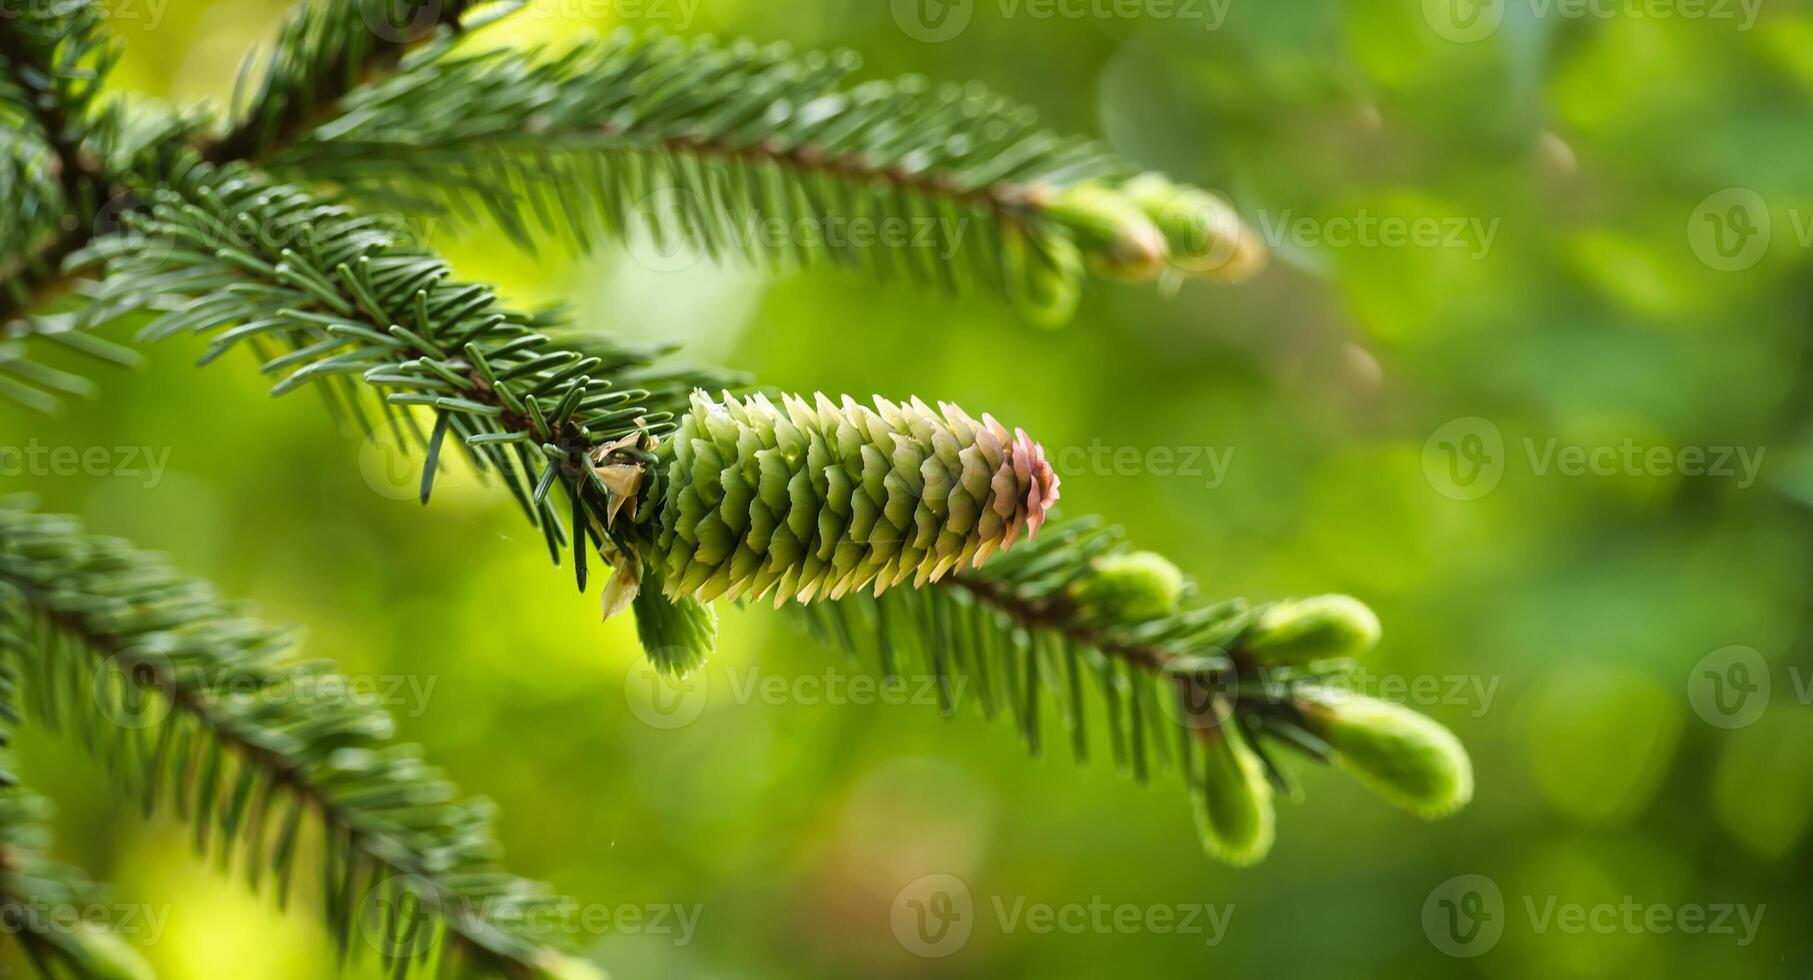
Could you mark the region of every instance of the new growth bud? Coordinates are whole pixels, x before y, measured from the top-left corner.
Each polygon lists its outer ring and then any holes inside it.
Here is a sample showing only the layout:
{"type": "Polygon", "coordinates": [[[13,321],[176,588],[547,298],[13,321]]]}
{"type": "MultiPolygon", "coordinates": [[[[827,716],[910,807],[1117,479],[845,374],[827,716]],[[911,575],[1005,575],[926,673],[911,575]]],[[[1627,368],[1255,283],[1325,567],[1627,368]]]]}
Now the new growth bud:
{"type": "Polygon", "coordinates": [[[1463,807],[1472,797],[1473,779],[1470,761],[1458,739],[1442,725],[1402,705],[1363,696],[1326,691],[1303,692],[1299,702],[1307,729],[1332,747],[1336,763],[1388,800],[1426,819],[1445,816],[1463,807]]]}
{"type": "Polygon", "coordinates": [[[1171,262],[1186,274],[1206,276],[1228,282],[1243,281],[1258,273],[1266,264],[1267,252],[1263,244],[1226,200],[1208,191],[1177,185],[1160,175],[1149,173],[1128,181],[1120,190],[1154,223],[1164,238],[1171,262]]]}
{"type": "Polygon", "coordinates": [[[1098,182],[1084,182],[1065,188],[1049,201],[1046,214],[1071,231],[1085,255],[1091,268],[1105,276],[1133,281],[1156,279],[1165,267],[1167,251],[1165,237],[1140,208],[1116,189],[1098,182]]]}
{"type": "Polygon", "coordinates": [[[1299,665],[1319,660],[1358,656],[1372,649],[1379,640],[1381,627],[1375,614],[1365,605],[1352,597],[1341,595],[1327,595],[1276,603],[1263,612],[1241,643],[1241,648],[1261,661],[1281,665],[1299,665]]]}
{"type": "Polygon", "coordinates": [[[1249,866],[1261,860],[1271,848],[1275,835],[1275,817],[1271,788],[1260,763],[1224,705],[1218,705],[1219,723],[1201,732],[1203,747],[1202,783],[1196,806],[1197,825],[1206,850],[1213,856],[1236,866],[1249,866]]]}
{"type": "Polygon", "coordinates": [[[703,664],[708,654],[714,649],[717,633],[717,615],[713,607],[688,598],[671,599],[664,594],[657,580],[639,592],[632,601],[640,643],[651,662],[659,671],[675,676],[684,676],[703,664]]]}
{"type": "Polygon", "coordinates": [[[1180,570],[1163,556],[1153,552],[1140,551],[1103,556],[1095,560],[1090,569],[1070,587],[1072,600],[1082,609],[1101,616],[1126,621],[1138,621],[1152,619],[1175,612],[1184,588],[1184,578],[1180,570]]]}

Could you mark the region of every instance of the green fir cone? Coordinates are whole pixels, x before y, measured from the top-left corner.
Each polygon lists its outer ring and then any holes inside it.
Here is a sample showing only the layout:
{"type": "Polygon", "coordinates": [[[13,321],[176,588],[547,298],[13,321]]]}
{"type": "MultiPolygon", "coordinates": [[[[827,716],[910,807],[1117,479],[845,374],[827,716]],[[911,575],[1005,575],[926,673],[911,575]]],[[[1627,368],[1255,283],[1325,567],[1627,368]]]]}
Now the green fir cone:
{"type": "Polygon", "coordinates": [[[1265,609],[1241,643],[1241,648],[1266,663],[1282,665],[1298,665],[1320,660],[1359,656],[1376,646],[1382,629],[1375,613],[1359,600],[1343,595],[1325,595],[1303,599],[1279,602],[1265,609]]]}
{"type": "Polygon", "coordinates": [[[1332,747],[1336,763],[1392,802],[1424,818],[1431,819],[1449,815],[1470,801],[1474,784],[1470,760],[1458,739],[1438,722],[1399,704],[1345,692],[1322,690],[1300,690],[1298,703],[1307,729],[1332,747]]]}
{"type": "Polygon", "coordinates": [[[1269,851],[1275,839],[1275,817],[1271,785],[1267,780],[1262,765],[1224,705],[1217,704],[1220,723],[1201,732],[1203,747],[1202,781],[1195,808],[1198,826],[1206,851],[1220,860],[1242,867],[1258,863],[1269,851]]]}
{"type": "Polygon", "coordinates": [[[1216,194],[1196,188],[1177,185],[1159,174],[1150,173],[1134,178],[1121,187],[1121,192],[1157,226],[1165,241],[1170,261],[1183,273],[1232,282],[1243,281],[1258,273],[1266,264],[1267,252],[1264,244],[1240,218],[1232,205],[1216,194]]]}
{"type": "Polygon", "coordinates": [[[1070,587],[1070,597],[1079,607],[1096,615],[1118,620],[1135,622],[1158,618],[1175,612],[1184,589],[1183,573],[1164,556],[1147,550],[1107,555],[1094,560],[1089,571],[1070,587]]]}
{"type": "Polygon", "coordinates": [[[1010,432],[987,414],[979,421],[947,403],[935,411],[917,399],[899,405],[877,398],[872,409],[848,399],[784,397],[778,407],[762,394],[740,399],[726,392],[720,401],[695,391],[690,412],[662,451],[671,455],[663,490],[657,550],[667,598],[708,602],[718,597],[810,601],[872,587],[876,594],[910,580],[919,587],[965,565],[974,566],[1039,529],[1057,496],[1059,482],[1039,446],[1021,431],[1010,432]]]}

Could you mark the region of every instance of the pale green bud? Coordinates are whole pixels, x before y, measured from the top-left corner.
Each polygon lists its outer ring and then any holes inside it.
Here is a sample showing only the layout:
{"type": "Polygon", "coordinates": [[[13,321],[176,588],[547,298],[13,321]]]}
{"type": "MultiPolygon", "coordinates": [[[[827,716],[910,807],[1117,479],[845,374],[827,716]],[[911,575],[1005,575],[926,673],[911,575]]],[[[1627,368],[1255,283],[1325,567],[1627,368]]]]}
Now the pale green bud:
{"type": "Polygon", "coordinates": [[[1388,800],[1426,819],[1445,816],[1463,807],[1472,797],[1473,779],[1469,757],[1458,739],[1440,723],[1399,704],[1342,692],[1309,691],[1300,698],[1306,728],[1333,748],[1336,763],[1388,800]]]}
{"type": "Polygon", "coordinates": [[[1209,191],[1177,185],[1160,175],[1149,173],[1128,181],[1119,190],[1153,222],[1163,236],[1171,262],[1186,273],[1233,282],[1246,280],[1262,269],[1268,256],[1263,243],[1242,221],[1230,203],[1209,191]]]}
{"type": "Polygon", "coordinates": [[[1225,712],[1219,724],[1202,732],[1204,759],[1202,770],[1203,782],[1196,806],[1197,825],[1205,848],[1213,857],[1238,867],[1256,864],[1269,852],[1275,837],[1275,817],[1271,788],[1258,757],[1252,752],[1234,721],[1225,712]]]}
{"type": "Polygon", "coordinates": [[[1139,551],[1105,556],[1096,560],[1089,571],[1071,586],[1071,598],[1082,609],[1126,620],[1152,619],[1175,612],[1184,588],[1184,577],[1180,570],[1164,556],[1152,552],[1139,551]]]}
{"type": "Polygon", "coordinates": [[[1103,276],[1142,282],[1156,278],[1165,267],[1167,253],[1165,237],[1140,208],[1113,187],[1097,182],[1074,184],[1057,193],[1047,204],[1046,215],[1071,230],[1092,268],[1103,276]]]}
{"type": "Polygon", "coordinates": [[[1264,610],[1241,644],[1241,648],[1262,661],[1275,664],[1295,665],[1320,660],[1361,655],[1377,645],[1381,630],[1377,617],[1367,606],[1352,597],[1341,595],[1325,595],[1305,599],[1279,602],[1264,610]]]}

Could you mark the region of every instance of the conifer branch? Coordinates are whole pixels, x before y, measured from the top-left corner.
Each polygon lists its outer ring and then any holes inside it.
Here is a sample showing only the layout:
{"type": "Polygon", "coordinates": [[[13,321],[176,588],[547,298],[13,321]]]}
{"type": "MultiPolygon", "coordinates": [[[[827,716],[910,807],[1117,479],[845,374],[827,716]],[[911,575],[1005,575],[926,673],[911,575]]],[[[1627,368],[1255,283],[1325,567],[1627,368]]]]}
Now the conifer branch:
{"type": "Polygon", "coordinates": [[[427,500],[444,445],[451,437],[477,469],[500,478],[544,537],[555,560],[571,544],[580,589],[587,585],[585,554],[597,547],[610,559],[632,551],[635,532],[616,519],[643,487],[612,486],[602,475],[613,465],[640,468],[653,461],[647,449],[673,426],[694,384],[732,380],[717,374],[651,369],[648,353],[598,341],[563,347],[541,331],[561,327],[558,316],[521,314],[503,307],[489,287],[452,280],[446,263],[411,242],[406,228],[362,217],[245,169],[192,162],[144,191],[150,212],[133,218],[137,232],[96,249],[109,274],[95,300],[99,317],[146,309],[162,312],[140,334],[151,340],[186,331],[214,337],[204,364],[240,344],[261,351],[266,373],[281,375],[273,395],[318,383],[363,421],[370,388],[401,442],[422,447],[429,459],[421,495],[427,500]],[[436,413],[431,432],[415,424],[411,407],[436,413]],[[550,490],[558,483],[573,506],[560,508],[550,490]],[[577,520],[570,534],[562,512],[577,520]]]}
{"type": "MultiPolygon", "coordinates": [[[[240,160],[258,161],[333,114],[341,98],[394,70],[410,50],[460,32],[462,15],[485,0],[301,0],[284,23],[255,92],[250,94],[232,127],[206,151],[213,162],[240,160]]],[[[242,69],[241,83],[254,64],[250,58],[242,69]]]]}
{"type": "MultiPolygon", "coordinates": [[[[1320,709],[1332,700],[1345,713],[1376,704],[1348,692],[1345,676],[1377,639],[1377,622],[1363,606],[1345,596],[1253,605],[1240,599],[1204,603],[1174,565],[1154,553],[1130,551],[1120,530],[1093,518],[1055,521],[1039,538],[975,568],[924,588],[800,607],[798,613],[821,642],[876,659],[885,677],[911,669],[935,681],[946,717],[970,701],[989,719],[1008,714],[1032,754],[1042,754],[1050,718],[1059,718],[1078,763],[1106,745],[1116,770],[1145,784],[1156,769],[1178,774],[1190,792],[1205,850],[1222,860],[1245,865],[1262,858],[1272,843],[1272,790],[1300,795],[1288,770],[1278,761],[1286,754],[1353,767],[1344,746],[1330,743],[1320,709]],[[1296,637],[1294,649],[1281,649],[1284,637],[1296,637]]],[[[1393,707],[1394,738],[1409,737],[1410,770],[1443,773],[1424,799],[1393,796],[1388,779],[1371,785],[1408,808],[1434,817],[1463,804],[1471,790],[1466,757],[1439,726],[1407,735],[1425,720],[1393,707]]]]}
{"type": "Polygon", "coordinates": [[[92,198],[106,178],[86,145],[96,122],[92,109],[100,95],[100,82],[118,54],[102,33],[98,13],[87,3],[55,5],[50,11],[39,9],[6,18],[0,33],[0,62],[8,77],[11,99],[53,154],[52,168],[70,203],[92,198]]]}
{"type": "MultiPolygon", "coordinates": [[[[949,406],[816,400],[693,396],[710,375],[653,368],[646,354],[599,340],[560,340],[558,316],[511,311],[485,286],[462,283],[400,223],[361,215],[231,158],[244,157],[399,208],[482,207],[526,244],[535,225],[589,241],[629,235],[639,214],[656,235],[773,264],[831,261],[957,289],[980,283],[1047,321],[1067,315],[1085,266],[1107,276],[1246,275],[1263,254],[1224,201],[1125,165],[1091,144],[1045,133],[1026,110],[975,88],[930,89],[918,79],[850,84],[853,59],[657,37],[594,43],[540,64],[509,53],[457,57],[441,42],[405,59],[411,42],[459,28],[466,4],[436,12],[425,35],[392,37],[370,18],[415,10],[400,0],[323,0],[304,6],[285,30],[259,93],[228,135],[194,153],[179,139],[153,153],[113,153],[119,181],[146,205],[62,265],[103,270],[68,334],[145,311],[147,340],[188,332],[211,338],[204,363],[237,346],[256,351],[278,394],[313,385],[366,428],[374,404],[401,440],[424,451],[424,503],[451,437],[476,467],[505,483],[558,562],[569,547],[581,592],[594,555],[611,566],[604,611],[634,606],[645,649],[660,667],[683,672],[712,647],[715,597],[797,600],[822,634],[851,650],[874,648],[889,675],[914,650],[954,708],[968,679],[987,713],[995,683],[1035,751],[1054,695],[1080,757],[1089,751],[1086,684],[1096,685],[1116,763],[1138,777],[1167,757],[1190,785],[1206,847],[1235,864],[1258,860],[1272,843],[1272,784],[1285,785],[1271,748],[1295,749],[1342,766],[1394,801],[1426,817],[1452,811],[1472,793],[1466,753],[1446,730],[1400,707],[1335,694],[1331,682],[1377,640],[1377,619],[1351,598],[1199,604],[1176,567],[1089,520],[1056,523],[1037,538],[1058,486],[1031,438],[949,406]],[[934,221],[941,255],[890,242],[749,238],[750,220],[819,227],[835,221],[934,221]]],[[[175,673],[120,646],[134,637],[52,609],[36,621],[75,662],[145,670],[183,723],[169,725],[208,773],[290,771],[175,673]]],[[[295,781],[271,776],[266,784],[317,804],[330,828],[337,896],[366,877],[413,866],[360,849],[362,837],[295,781]]],[[[433,883],[414,895],[469,944],[498,953],[480,933],[433,883]]],[[[209,774],[195,796],[211,812],[218,781],[209,774]]],[[[374,749],[355,758],[384,767],[397,760],[374,749]]],[[[347,908],[329,904],[342,939],[347,908]]],[[[64,595],[39,586],[40,606],[64,595]]]]}
{"type": "Polygon", "coordinates": [[[107,180],[94,151],[93,140],[109,120],[93,111],[100,96],[100,83],[118,54],[102,30],[100,15],[89,2],[36,6],[0,20],[0,105],[15,128],[5,147],[9,167],[19,169],[10,203],[37,206],[18,213],[38,220],[21,223],[23,242],[5,241],[0,260],[0,329],[17,315],[35,308],[56,285],[64,261],[81,247],[106,195],[107,180]],[[58,191],[49,195],[40,184],[48,177],[58,191]],[[22,200],[14,195],[30,194],[33,200],[22,200]]]}
{"type": "Polygon", "coordinates": [[[103,31],[102,18],[93,2],[31,5],[0,23],[0,113],[14,128],[0,138],[0,202],[15,218],[0,234],[0,396],[46,413],[58,411],[62,395],[91,396],[96,389],[86,378],[39,363],[33,343],[43,340],[99,360],[129,366],[139,363],[136,353],[86,331],[73,315],[41,312],[72,287],[71,265],[81,251],[111,223],[107,210],[123,203],[121,176],[170,153],[195,123],[181,114],[147,106],[129,115],[102,101],[102,82],[117,57],[117,46],[103,31]]]}
{"type": "MultiPolygon", "coordinates": [[[[1376,639],[1376,620],[1353,600],[1249,606],[1239,600],[1184,608],[1188,586],[1173,566],[1154,555],[1129,555],[1117,531],[1090,520],[1058,523],[1017,546],[1007,527],[958,524],[992,513],[1035,531],[1057,488],[1041,481],[1042,457],[1021,433],[1008,463],[1005,434],[971,450],[980,425],[948,406],[942,423],[921,406],[866,409],[788,401],[784,417],[765,402],[684,402],[692,376],[643,375],[625,392],[622,355],[587,356],[531,329],[538,320],[506,310],[486,288],[449,281],[444,263],[366,220],[243,170],[198,164],[162,184],[136,241],[112,256],[102,308],[165,310],[144,331],[153,339],[186,330],[214,336],[208,360],[242,342],[265,337],[288,350],[266,360],[266,371],[287,373],[273,393],[340,378],[350,404],[367,384],[389,403],[433,410],[435,435],[425,438],[427,482],[450,432],[478,465],[501,475],[558,560],[568,537],[549,490],[558,482],[572,505],[574,566],[584,591],[588,555],[596,551],[614,570],[604,595],[607,613],[634,601],[646,651],[663,669],[687,670],[710,649],[714,628],[702,603],[724,594],[810,601],[876,583],[876,597],[808,607],[823,634],[851,650],[873,648],[890,674],[898,651],[916,648],[944,686],[955,676],[1013,678],[1011,705],[1029,745],[1038,749],[1046,688],[1057,692],[1079,756],[1086,754],[1085,683],[1098,686],[1117,763],[1143,779],[1150,759],[1169,759],[1191,786],[1210,851],[1241,864],[1258,858],[1270,843],[1270,787],[1286,779],[1267,744],[1338,762],[1347,758],[1325,736],[1319,680],[1337,676],[1376,639]],[[1243,809],[1253,818],[1231,829],[1217,821],[1243,809]],[[858,484],[881,496],[848,495],[858,484]]],[[[1415,805],[1438,812],[1470,794],[1464,754],[1446,743],[1415,755],[1415,771],[1451,773],[1446,789],[1415,805]]]]}
{"type": "Polygon", "coordinates": [[[204,583],[181,576],[165,560],[112,539],[87,536],[72,519],[20,511],[16,501],[0,510],[0,606],[12,610],[7,657],[23,671],[36,713],[51,727],[68,726],[141,797],[148,812],[165,801],[194,826],[196,849],[229,864],[236,853],[253,888],[269,876],[279,905],[286,903],[305,825],[318,826],[325,849],[324,910],[343,958],[369,943],[397,977],[466,962],[510,976],[535,976],[566,960],[523,927],[557,899],[496,867],[489,802],[460,799],[439,771],[422,764],[418,747],[390,743],[393,723],[382,710],[350,696],[348,683],[322,662],[289,663],[284,633],[239,617],[204,583]]]}
{"type": "MultiPolygon", "coordinates": [[[[137,204],[127,191],[131,176],[166,171],[195,142],[201,119],[148,106],[126,115],[113,106],[98,109],[101,82],[117,54],[93,0],[34,6],[0,23],[0,61],[8,70],[0,80],[0,107],[15,108],[22,130],[29,122],[53,151],[46,171],[59,177],[62,193],[49,229],[36,228],[32,248],[15,248],[0,238],[0,395],[47,413],[58,410],[61,395],[91,396],[94,387],[82,377],[47,367],[28,355],[24,338],[43,337],[102,360],[129,366],[138,363],[132,351],[94,336],[72,318],[39,312],[71,287],[72,267],[95,241],[122,230],[122,214],[137,204]]],[[[203,153],[217,161],[259,157],[273,151],[334,112],[340,96],[395,69],[407,52],[462,30],[461,15],[487,5],[505,13],[516,5],[508,0],[419,4],[411,0],[306,0],[286,22],[252,102],[224,136],[204,143],[203,153]]],[[[0,203],[8,199],[5,173],[0,172],[0,203]]],[[[22,207],[17,213],[30,216],[40,211],[22,207]]],[[[469,26],[490,18],[469,16],[469,26]]]]}
{"type": "Polygon", "coordinates": [[[1084,266],[1110,277],[1145,281],[1167,271],[1239,279],[1254,271],[1264,252],[1230,207],[1212,196],[1147,176],[1145,196],[1126,190],[1138,171],[1096,143],[1041,129],[1032,109],[974,86],[932,86],[920,77],[853,83],[858,57],[847,51],[796,57],[785,47],[621,33],[540,63],[513,52],[422,58],[394,78],[349,95],[344,112],[273,158],[273,167],[299,178],[330,181],[385,206],[468,213],[475,204],[521,243],[532,244],[535,231],[570,233],[582,245],[645,233],[662,249],[679,246],[774,267],[839,265],[954,292],[978,286],[1005,295],[1037,320],[1060,323],[1074,306],[1084,266]]]}
{"type": "Polygon", "coordinates": [[[18,942],[42,975],[49,977],[57,967],[94,980],[150,980],[151,968],[119,937],[84,912],[99,898],[100,890],[80,870],[50,859],[49,801],[27,789],[20,781],[12,747],[19,716],[17,697],[19,686],[13,652],[23,643],[24,625],[19,606],[0,595],[0,926],[18,942]]]}
{"type": "MultiPolygon", "coordinates": [[[[49,271],[37,264],[61,249],[52,241],[67,238],[74,245],[74,238],[64,226],[68,212],[65,188],[55,175],[58,169],[53,151],[24,127],[24,116],[0,111],[0,123],[10,128],[0,130],[0,204],[9,218],[0,225],[0,311],[33,302],[38,285],[49,271]]],[[[9,326],[4,314],[0,314],[0,340],[25,332],[22,327],[9,326]]]]}

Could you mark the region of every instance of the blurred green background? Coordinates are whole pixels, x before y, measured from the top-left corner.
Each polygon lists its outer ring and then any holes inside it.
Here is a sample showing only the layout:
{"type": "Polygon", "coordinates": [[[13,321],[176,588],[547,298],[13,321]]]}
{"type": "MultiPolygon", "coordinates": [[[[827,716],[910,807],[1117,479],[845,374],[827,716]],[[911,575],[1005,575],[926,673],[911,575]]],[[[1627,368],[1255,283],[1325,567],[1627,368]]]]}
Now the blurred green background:
{"type": "MultiPolygon", "coordinates": [[[[692,359],[738,367],[781,389],[944,398],[1026,427],[1057,457],[1067,511],[1104,513],[1176,559],[1210,596],[1351,592],[1375,606],[1386,625],[1373,680],[1456,729],[1474,754],[1478,799],[1456,819],[1423,826],[1332,772],[1306,770],[1307,800],[1281,806],[1279,846],[1260,868],[1238,872],[1202,858],[1180,789],[1124,783],[1100,759],[1078,769],[1062,747],[1031,761],[1006,726],[863,697],[738,695],[753,679],[862,675],[767,611],[727,612],[724,647],[677,713],[655,704],[628,624],[603,625],[501,491],[453,478],[425,512],[385,447],[336,430],[307,393],[275,401],[246,361],[195,371],[199,343],[170,341],[142,374],[104,373],[105,397],[52,420],[0,415],[0,446],[145,447],[168,462],[161,474],[7,478],[100,529],[165,551],[272,620],[306,625],[306,649],[389,691],[401,728],[470,791],[498,799],[509,864],[613,916],[584,940],[620,978],[1260,976],[1804,976],[1813,971],[1807,830],[1813,811],[1810,616],[1813,202],[1813,19],[1800,5],[1333,0],[1103,3],[678,0],[544,0],[473,43],[548,46],[615,23],[857,49],[871,74],[982,80],[1147,165],[1228,193],[1274,246],[1273,265],[1251,284],[1157,290],[1094,284],[1069,328],[1042,332],[987,297],[955,302],[826,272],[773,279],[703,263],[657,272],[626,253],[518,255],[483,227],[437,239],[461,271],[525,303],[571,301],[585,325],[631,338],[684,340],[692,359]],[[956,875],[973,901],[973,933],[949,955],[927,959],[896,937],[894,913],[924,875],[956,875]],[[1232,907],[1224,932],[1092,927],[1037,932],[1015,909],[1232,907]],[[1687,931],[1694,914],[1742,905],[1760,926],[1687,931]],[[1452,908],[1484,908],[1481,931],[1443,929],[1452,908]]],[[[169,818],[146,824],[78,751],[56,741],[29,746],[31,776],[61,804],[59,852],[167,918],[145,950],[169,977],[308,978],[331,975],[331,944],[305,905],[286,918],[191,854],[169,818]]],[[[225,98],[243,52],[271,39],[281,2],[119,0],[120,85],[189,103],[225,98]]]]}

